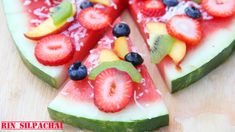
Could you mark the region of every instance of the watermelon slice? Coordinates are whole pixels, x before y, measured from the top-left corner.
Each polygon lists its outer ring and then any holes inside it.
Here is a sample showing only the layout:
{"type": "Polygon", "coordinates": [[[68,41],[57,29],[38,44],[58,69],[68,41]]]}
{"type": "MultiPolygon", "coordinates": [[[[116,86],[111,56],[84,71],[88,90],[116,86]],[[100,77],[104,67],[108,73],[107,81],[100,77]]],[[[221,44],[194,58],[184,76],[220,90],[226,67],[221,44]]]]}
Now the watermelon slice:
{"type": "MultiPolygon", "coordinates": [[[[232,53],[235,48],[235,16],[230,17],[226,18],[214,18],[204,13],[202,22],[203,36],[203,40],[196,46],[187,46],[187,54],[179,65],[179,66],[175,65],[172,60],[167,56],[161,63],[157,65],[160,71],[162,76],[170,89],[171,92],[175,92],[180,90],[190,85],[200,79],[227,59],[232,53]]],[[[158,19],[154,18],[148,18],[140,14],[140,9],[136,0],[131,1],[133,2],[129,2],[130,11],[137,24],[142,35],[147,43],[148,37],[152,35],[145,29],[147,29],[145,25],[149,22],[164,21],[171,18],[175,14],[184,14],[183,8],[187,7],[187,3],[180,3],[177,5],[181,6],[171,10],[172,12],[165,15],[158,19]]]]}
{"type": "MultiPolygon", "coordinates": [[[[134,96],[130,103],[122,110],[118,112],[114,113],[106,113],[101,111],[95,106],[94,101],[94,92],[93,94],[94,86],[94,82],[87,79],[75,82],[71,80],[66,83],[64,87],[54,100],[49,104],[48,109],[50,115],[52,119],[62,121],[68,124],[85,129],[96,131],[147,131],[154,130],[160,127],[167,125],[169,120],[168,112],[164,104],[159,92],[156,88],[144,64],[137,67],[142,77],[142,83],[134,83],[134,96]]],[[[111,35],[111,30],[99,43],[98,47],[92,50],[91,53],[85,61],[84,63],[88,69],[90,71],[99,64],[99,57],[101,50],[106,49],[114,50],[113,49],[114,42],[115,38],[111,35]]],[[[133,50],[133,46],[129,38],[128,41],[128,46],[133,50]]]]}
{"type": "MultiPolygon", "coordinates": [[[[104,35],[105,29],[98,31],[90,31],[81,26],[78,21],[75,20],[68,28],[62,29],[63,33],[69,36],[73,36],[71,38],[76,47],[76,52],[73,59],[67,64],[59,66],[55,66],[51,67],[49,66],[45,66],[39,63],[34,56],[34,52],[35,42],[25,38],[24,34],[28,31],[33,27],[37,26],[40,22],[45,20],[49,14],[50,8],[56,6],[58,2],[53,3],[46,1],[39,0],[39,1],[10,0],[9,0],[3,0],[4,11],[7,19],[9,29],[15,42],[16,46],[23,61],[30,71],[41,79],[46,82],[50,85],[57,88],[65,81],[66,77],[67,67],[76,60],[83,60],[88,53],[90,49],[94,47],[98,40],[104,35]]],[[[124,9],[123,0],[115,0],[114,3],[115,7],[111,6],[104,6],[103,8],[111,17],[113,21],[122,11],[124,9]]],[[[79,4],[85,0],[80,0],[76,2],[77,8],[77,15],[80,11],[79,4]]]]}

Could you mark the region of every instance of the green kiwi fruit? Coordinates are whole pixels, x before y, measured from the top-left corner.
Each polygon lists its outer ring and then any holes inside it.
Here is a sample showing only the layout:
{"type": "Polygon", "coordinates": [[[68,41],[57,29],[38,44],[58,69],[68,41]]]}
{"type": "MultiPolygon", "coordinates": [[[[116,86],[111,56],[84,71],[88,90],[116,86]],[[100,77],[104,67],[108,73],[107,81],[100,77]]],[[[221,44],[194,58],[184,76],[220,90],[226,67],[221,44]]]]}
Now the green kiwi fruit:
{"type": "Polygon", "coordinates": [[[150,35],[150,39],[148,40],[150,48],[150,53],[151,63],[157,64],[160,63],[163,58],[169,54],[173,46],[173,44],[175,40],[174,38],[169,35],[150,35]]]}
{"type": "Polygon", "coordinates": [[[91,80],[95,80],[96,76],[103,71],[109,68],[115,68],[121,71],[123,71],[129,74],[129,75],[134,82],[141,83],[142,79],[142,77],[140,73],[138,71],[131,63],[121,60],[116,60],[118,61],[104,62],[102,63],[95,68],[91,71],[88,77],[91,80]]]}
{"type": "Polygon", "coordinates": [[[62,23],[72,16],[73,12],[73,8],[72,3],[67,0],[64,0],[62,3],[55,7],[51,9],[51,10],[50,14],[53,20],[55,25],[60,25],[58,24],[62,23]]]}

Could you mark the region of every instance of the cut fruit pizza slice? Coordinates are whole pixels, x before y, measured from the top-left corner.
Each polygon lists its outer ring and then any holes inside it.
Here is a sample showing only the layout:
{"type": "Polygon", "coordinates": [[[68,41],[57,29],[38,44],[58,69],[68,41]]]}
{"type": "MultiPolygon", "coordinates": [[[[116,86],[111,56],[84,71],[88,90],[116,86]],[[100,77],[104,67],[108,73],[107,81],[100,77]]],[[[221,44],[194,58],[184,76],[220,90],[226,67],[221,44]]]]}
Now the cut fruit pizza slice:
{"type": "Polygon", "coordinates": [[[58,87],[63,83],[67,76],[66,73],[68,66],[76,60],[82,61],[87,55],[90,49],[94,47],[97,42],[103,35],[108,27],[120,14],[125,7],[125,0],[110,0],[104,4],[99,0],[94,1],[84,0],[52,0],[48,1],[40,0],[36,1],[20,0],[3,0],[4,9],[10,31],[23,61],[30,71],[49,84],[54,87],[58,87]]]}
{"type": "MultiPolygon", "coordinates": [[[[151,11],[149,13],[143,11],[143,2],[138,0],[129,0],[129,9],[135,21],[151,52],[151,61],[158,66],[162,76],[172,92],[175,92],[184,88],[197,81],[219,65],[229,57],[234,49],[235,45],[234,38],[235,40],[235,1],[233,0],[220,1],[212,0],[157,0],[160,4],[164,3],[166,12],[160,16],[154,16],[151,11]]],[[[147,0],[151,2],[155,0],[147,0]]],[[[157,7],[155,10],[159,10],[157,7]]]]}
{"type": "Polygon", "coordinates": [[[48,109],[51,118],[84,129],[96,131],[151,131],[168,124],[169,119],[167,110],[164,104],[159,91],[155,86],[144,64],[142,64],[144,60],[134,49],[132,42],[129,37],[130,29],[128,25],[124,23],[117,23],[121,20],[117,20],[116,25],[114,26],[113,33],[110,31],[100,40],[97,47],[89,52],[91,53],[83,63],[79,62],[72,64],[68,71],[70,79],[65,85],[55,99],[49,104],[48,109]]]}

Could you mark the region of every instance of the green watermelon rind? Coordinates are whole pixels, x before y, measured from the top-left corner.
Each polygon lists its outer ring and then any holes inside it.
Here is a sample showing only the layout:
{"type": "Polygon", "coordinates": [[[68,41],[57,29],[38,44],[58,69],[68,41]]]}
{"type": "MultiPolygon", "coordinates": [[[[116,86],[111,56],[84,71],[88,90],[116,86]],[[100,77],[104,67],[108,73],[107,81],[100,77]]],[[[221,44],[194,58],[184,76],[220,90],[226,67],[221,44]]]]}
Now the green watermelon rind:
{"type": "Polygon", "coordinates": [[[54,88],[58,88],[62,83],[64,81],[59,81],[57,80],[53,77],[44,72],[38,68],[34,65],[30,63],[28,59],[23,55],[21,53],[16,43],[18,43],[17,40],[15,40],[13,36],[12,34],[12,38],[15,43],[15,45],[20,56],[22,60],[25,65],[31,72],[32,73],[38,77],[40,79],[48,84],[54,88]]]}
{"type": "Polygon", "coordinates": [[[164,126],[168,125],[169,121],[169,116],[168,114],[160,116],[150,119],[138,120],[131,122],[120,122],[108,121],[104,121],[92,119],[85,118],[83,117],[79,117],[71,115],[65,114],[61,112],[54,110],[48,107],[48,109],[50,116],[53,120],[60,121],[61,121],[67,124],[71,125],[75,127],[78,127],[82,129],[87,129],[92,130],[98,132],[118,132],[125,131],[136,132],[149,131],[157,129],[164,126]]]}
{"type": "MultiPolygon", "coordinates": [[[[219,66],[225,61],[229,58],[235,49],[235,39],[233,36],[233,41],[229,42],[231,44],[229,44],[225,47],[212,58],[202,65],[183,75],[182,76],[180,75],[176,77],[171,79],[167,79],[166,76],[164,79],[166,83],[169,88],[171,93],[174,93],[183,89],[198,81],[205,76],[214,69],[219,66]]],[[[136,21],[135,22],[138,28],[142,35],[143,36],[147,35],[146,34],[142,25],[136,21]]],[[[135,11],[134,11],[132,6],[130,4],[130,12],[135,20],[137,20],[137,16],[135,11]]],[[[225,32],[231,32],[231,34],[234,34],[235,30],[235,24],[232,24],[233,27],[229,27],[229,29],[225,32]]],[[[146,44],[149,48],[151,46],[149,45],[148,44],[148,40],[145,39],[146,44]]],[[[233,23],[235,23],[235,20],[233,20],[233,23]]],[[[231,36],[225,36],[229,38],[231,36]]],[[[222,37],[220,36],[215,36],[218,37],[222,37]]],[[[172,73],[170,72],[169,72],[170,74],[172,73]]]]}
{"type": "MultiPolygon", "coordinates": [[[[17,45],[16,45],[18,53],[19,53],[22,60],[26,67],[35,75],[39,78],[44,81],[51,86],[55,88],[57,88],[61,85],[63,81],[60,82],[46,73],[42,71],[38,68],[33,65],[23,56],[19,50],[17,45]]],[[[12,39],[16,42],[14,43],[17,43],[14,39],[12,39]]]]}
{"type": "Polygon", "coordinates": [[[24,32],[28,30],[27,23],[27,18],[19,1],[18,2],[14,0],[3,0],[2,3],[5,15],[7,21],[8,29],[11,33],[11,36],[14,41],[14,43],[21,58],[26,67],[35,75],[40,79],[44,81],[51,86],[55,88],[57,88],[62,84],[65,79],[65,77],[61,74],[65,74],[62,72],[64,72],[62,67],[58,68],[57,71],[59,68],[59,72],[55,71],[49,72],[47,72],[53,69],[53,67],[48,67],[46,68],[42,66],[37,62],[35,57],[30,53],[26,53],[29,49],[33,50],[34,42],[29,40],[24,37],[24,32]],[[25,48],[22,45],[26,45],[27,46],[32,45],[31,47],[25,48]],[[30,54],[33,56],[25,56],[28,55],[30,54]]]}
{"type": "Polygon", "coordinates": [[[195,82],[199,80],[210,72],[214,69],[216,68],[222,63],[228,59],[235,49],[235,39],[234,41],[216,56],[208,62],[203,65],[195,70],[186,75],[179,78],[171,81],[171,92],[173,93],[185,88],[186,87],[187,87],[195,82]]]}

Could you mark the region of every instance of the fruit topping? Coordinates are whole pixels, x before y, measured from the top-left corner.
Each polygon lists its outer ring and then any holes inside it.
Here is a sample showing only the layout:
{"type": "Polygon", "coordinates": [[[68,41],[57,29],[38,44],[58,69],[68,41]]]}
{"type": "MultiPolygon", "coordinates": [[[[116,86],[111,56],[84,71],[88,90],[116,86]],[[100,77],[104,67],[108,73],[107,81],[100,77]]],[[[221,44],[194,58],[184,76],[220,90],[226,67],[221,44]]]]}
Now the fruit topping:
{"type": "Polygon", "coordinates": [[[125,55],[128,53],[129,53],[128,41],[127,41],[126,37],[120,37],[116,39],[114,45],[114,50],[117,55],[121,58],[124,59],[125,55]]]}
{"type": "Polygon", "coordinates": [[[48,66],[56,66],[64,64],[68,62],[72,58],[75,51],[75,48],[70,39],[71,38],[64,36],[66,35],[62,35],[58,34],[60,35],[52,35],[44,38],[37,43],[35,47],[35,52],[34,52],[37,59],[41,64],[48,66]]]}
{"type": "Polygon", "coordinates": [[[146,0],[143,2],[143,6],[141,3],[141,11],[145,16],[154,17],[162,16],[165,12],[166,11],[165,6],[160,0],[146,0]]]}
{"type": "Polygon", "coordinates": [[[32,40],[39,40],[49,35],[58,33],[62,31],[68,27],[71,23],[66,20],[68,19],[76,14],[76,7],[73,3],[72,6],[72,15],[70,11],[71,10],[70,8],[71,3],[67,1],[66,1],[64,2],[63,2],[58,6],[52,9],[51,14],[52,17],[50,17],[39,25],[23,35],[26,35],[24,36],[32,40]]]}
{"type": "Polygon", "coordinates": [[[163,2],[166,6],[171,7],[178,5],[179,1],[178,3],[178,0],[163,0],[163,2]]]}
{"type": "Polygon", "coordinates": [[[53,8],[51,12],[51,16],[53,20],[55,25],[58,25],[62,23],[68,19],[70,17],[74,15],[72,15],[73,13],[73,7],[72,3],[67,0],[64,1],[59,5],[57,7],[53,8]]]}
{"type": "Polygon", "coordinates": [[[199,4],[203,1],[201,0],[191,0],[199,4]]]}
{"type": "Polygon", "coordinates": [[[88,7],[90,8],[88,8],[81,10],[80,15],[79,13],[78,19],[82,26],[83,26],[88,29],[93,30],[99,30],[107,27],[111,22],[111,20],[108,14],[105,13],[105,11],[97,8],[88,7]]]}
{"type": "Polygon", "coordinates": [[[125,59],[126,61],[131,63],[135,66],[141,65],[144,61],[140,54],[139,54],[135,52],[132,52],[128,53],[125,57],[125,59]]]}
{"type": "Polygon", "coordinates": [[[102,4],[108,6],[110,6],[111,5],[110,0],[89,0],[92,2],[102,4]]]}
{"type": "Polygon", "coordinates": [[[186,43],[182,41],[178,40],[174,40],[176,41],[174,42],[171,50],[169,54],[169,55],[172,59],[177,66],[183,59],[186,54],[186,43]]]}
{"type": "Polygon", "coordinates": [[[95,5],[91,2],[89,1],[85,1],[80,4],[80,8],[83,9],[90,7],[93,7],[95,5]]]}
{"type": "Polygon", "coordinates": [[[99,61],[100,64],[104,62],[108,62],[113,61],[120,60],[117,56],[112,50],[105,49],[103,50],[102,50],[100,54],[99,61]]]}
{"type": "Polygon", "coordinates": [[[191,18],[185,15],[176,15],[169,20],[166,25],[168,33],[172,36],[178,38],[178,39],[183,41],[187,43],[188,44],[194,45],[199,43],[201,41],[202,37],[201,25],[200,24],[198,21],[191,18]]]}
{"type": "MultiPolygon", "coordinates": [[[[149,22],[151,23],[147,23],[146,25],[149,35],[149,39],[147,40],[151,50],[152,49],[153,49],[159,36],[162,35],[168,35],[167,29],[166,28],[166,24],[157,22],[149,22]]],[[[168,47],[170,51],[170,53],[168,54],[172,59],[176,65],[178,65],[184,57],[186,53],[186,43],[182,41],[175,38],[174,37],[174,41],[172,47],[170,42],[169,44],[168,42],[169,46],[168,47]]],[[[159,60],[163,59],[167,52],[161,57],[164,57],[159,59],[159,60]]],[[[154,55],[151,56],[154,58],[154,55]]],[[[154,49],[153,52],[154,54],[154,49]]],[[[163,51],[165,52],[164,49],[163,51]]]]}
{"type": "Polygon", "coordinates": [[[199,9],[193,6],[189,7],[188,6],[185,10],[186,15],[192,18],[196,19],[201,17],[201,13],[199,9]]]}
{"type": "Polygon", "coordinates": [[[163,58],[169,54],[172,48],[173,44],[175,40],[171,36],[167,35],[154,35],[156,36],[151,36],[150,40],[151,44],[151,49],[150,47],[151,53],[150,52],[151,63],[157,64],[160,63],[163,58]]]}
{"type": "Polygon", "coordinates": [[[133,85],[133,83],[130,77],[126,72],[120,71],[114,68],[110,68],[101,72],[97,77],[95,82],[94,93],[94,102],[98,109],[104,112],[111,113],[117,112],[120,111],[126,107],[131,101],[133,97],[134,90],[133,85]]]}
{"type": "Polygon", "coordinates": [[[227,17],[231,16],[235,14],[235,0],[202,0],[202,5],[205,10],[211,15],[217,17],[227,17]]]}
{"type": "Polygon", "coordinates": [[[115,68],[121,71],[123,71],[129,74],[129,75],[134,82],[140,83],[142,79],[141,75],[135,67],[130,63],[125,61],[119,60],[118,61],[106,62],[104,62],[99,65],[91,71],[89,75],[89,79],[94,80],[96,79],[97,75],[101,73],[103,71],[109,68],[115,68]]]}
{"type": "Polygon", "coordinates": [[[68,70],[68,72],[70,79],[76,81],[85,79],[87,75],[87,69],[85,65],[84,65],[80,62],[76,62],[70,66],[68,70]]]}
{"type": "Polygon", "coordinates": [[[128,37],[130,33],[130,28],[127,24],[123,23],[119,23],[115,25],[112,32],[114,36],[118,38],[119,37],[125,36],[128,37]]]}
{"type": "Polygon", "coordinates": [[[168,34],[166,27],[166,24],[165,23],[155,22],[150,22],[146,24],[147,30],[149,34],[156,34],[161,35],[168,34]]]}

